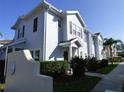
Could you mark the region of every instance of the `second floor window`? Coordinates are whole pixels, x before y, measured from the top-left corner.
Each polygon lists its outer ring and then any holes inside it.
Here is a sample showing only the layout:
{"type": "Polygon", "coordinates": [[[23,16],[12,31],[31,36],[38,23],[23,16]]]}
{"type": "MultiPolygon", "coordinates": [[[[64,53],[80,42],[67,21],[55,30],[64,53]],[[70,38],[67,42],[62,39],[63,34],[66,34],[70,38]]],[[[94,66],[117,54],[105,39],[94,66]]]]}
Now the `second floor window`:
{"type": "Polygon", "coordinates": [[[58,27],[61,28],[62,26],[61,20],[58,20],[58,27]]]}
{"type": "Polygon", "coordinates": [[[19,27],[17,34],[17,39],[19,39],[24,38],[25,32],[25,25],[23,25],[21,29],[19,27]]]}
{"type": "Polygon", "coordinates": [[[36,17],[33,22],[33,32],[37,32],[38,24],[38,17],[36,17]]]}
{"type": "Polygon", "coordinates": [[[82,38],[82,28],[71,22],[70,23],[70,27],[71,31],[70,29],[70,34],[72,34],[82,38]]]}

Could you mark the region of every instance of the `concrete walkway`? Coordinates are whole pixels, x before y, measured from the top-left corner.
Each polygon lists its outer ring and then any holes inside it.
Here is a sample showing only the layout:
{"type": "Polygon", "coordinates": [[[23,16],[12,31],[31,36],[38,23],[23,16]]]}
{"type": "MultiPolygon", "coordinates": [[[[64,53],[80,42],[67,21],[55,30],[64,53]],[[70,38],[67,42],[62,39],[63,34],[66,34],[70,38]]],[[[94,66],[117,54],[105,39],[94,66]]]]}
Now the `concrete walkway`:
{"type": "Polygon", "coordinates": [[[124,80],[124,62],[121,63],[113,70],[108,74],[104,76],[102,80],[93,88],[92,92],[111,92],[109,91],[113,92],[115,91],[116,92],[121,92],[122,90],[122,88],[124,80]]]}
{"type": "Polygon", "coordinates": [[[98,73],[89,72],[85,72],[85,75],[90,76],[94,76],[102,78],[106,75],[98,73]]]}

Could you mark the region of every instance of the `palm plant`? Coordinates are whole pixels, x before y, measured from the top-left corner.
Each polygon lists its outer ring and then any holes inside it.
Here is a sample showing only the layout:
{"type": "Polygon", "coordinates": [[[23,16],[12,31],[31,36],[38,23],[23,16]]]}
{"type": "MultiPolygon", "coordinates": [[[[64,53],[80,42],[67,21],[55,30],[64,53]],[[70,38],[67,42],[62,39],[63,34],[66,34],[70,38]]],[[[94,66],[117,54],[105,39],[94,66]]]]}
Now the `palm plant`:
{"type": "Polygon", "coordinates": [[[110,57],[112,57],[112,45],[114,44],[118,44],[116,43],[121,42],[122,44],[124,43],[120,40],[115,40],[112,38],[105,38],[104,41],[104,45],[109,47],[110,53],[110,57]]]}
{"type": "Polygon", "coordinates": [[[3,35],[0,31],[0,35],[2,38],[3,35]]]}

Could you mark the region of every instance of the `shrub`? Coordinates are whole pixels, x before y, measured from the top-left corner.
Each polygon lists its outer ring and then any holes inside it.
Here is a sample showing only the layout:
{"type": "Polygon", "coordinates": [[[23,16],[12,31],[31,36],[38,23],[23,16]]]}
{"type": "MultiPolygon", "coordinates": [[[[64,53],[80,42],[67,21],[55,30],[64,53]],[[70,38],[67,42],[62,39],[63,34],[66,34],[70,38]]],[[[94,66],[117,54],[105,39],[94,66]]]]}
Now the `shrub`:
{"type": "Polygon", "coordinates": [[[71,67],[73,70],[73,75],[75,76],[79,76],[84,75],[85,70],[86,60],[85,62],[83,58],[75,57],[73,59],[72,57],[71,63],[71,67]]]}
{"type": "Polygon", "coordinates": [[[51,76],[56,77],[59,75],[61,75],[65,74],[65,73],[68,69],[68,62],[66,61],[44,61],[46,62],[41,62],[40,65],[40,73],[42,74],[51,76]]]}
{"type": "Polygon", "coordinates": [[[100,68],[108,66],[108,64],[109,60],[107,59],[103,59],[99,61],[99,66],[100,68]]]}
{"type": "Polygon", "coordinates": [[[118,56],[124,57],[124,52],[118,52],[118,56]]]}
{"type": "Polygon", "coordinates": [[[5,61],[6,60],[0,60],[0,83],[1,83],[5,82],[4,73],[5,61]]]}
{"type": "Polygon", "coordinates": [[[99,67],[98,61],[99,62],[94,56],[93,58],[89,58],[87,59],[87,63],[86,67],[88,71],[96,71],[99,67]]]}

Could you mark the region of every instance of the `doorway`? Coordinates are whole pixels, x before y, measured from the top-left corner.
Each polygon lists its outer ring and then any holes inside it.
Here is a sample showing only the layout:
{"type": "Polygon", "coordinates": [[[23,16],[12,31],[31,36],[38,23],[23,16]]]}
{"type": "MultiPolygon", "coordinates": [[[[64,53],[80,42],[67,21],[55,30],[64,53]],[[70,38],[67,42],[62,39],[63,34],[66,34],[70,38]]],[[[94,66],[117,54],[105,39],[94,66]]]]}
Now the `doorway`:
{"type": "Polygon", "coordinates": [[[67,60],[68,62],[68,51],[64,51],[64,55],[62,56],[64,56],[64,60],[67,60]]]}

